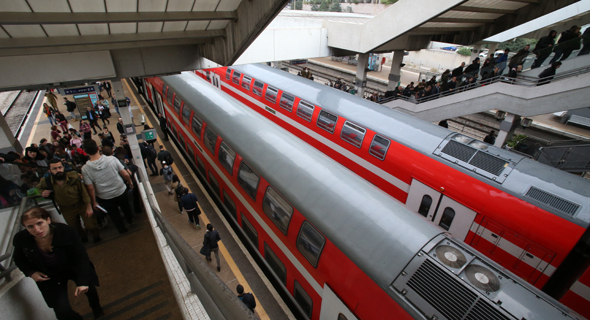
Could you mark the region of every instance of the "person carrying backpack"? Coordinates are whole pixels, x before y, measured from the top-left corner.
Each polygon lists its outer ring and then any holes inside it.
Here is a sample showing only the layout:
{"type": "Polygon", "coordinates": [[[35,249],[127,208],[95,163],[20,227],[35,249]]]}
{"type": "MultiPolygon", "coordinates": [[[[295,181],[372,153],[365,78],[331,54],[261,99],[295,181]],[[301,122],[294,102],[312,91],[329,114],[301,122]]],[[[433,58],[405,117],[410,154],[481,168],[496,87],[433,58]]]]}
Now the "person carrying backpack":
{"type": "Polygon", "coordinates": [[[160,171],[160,172],[164,179],[164,183],[168,191],[168,195],[172,195],[172,188],[171,186],[174,174],[172,168],[168,165],[166,161],[162,161],[162,165],[163,167],[160,171]]]}
{"type": "Polygon", "coordinates": [[[157,160],[159,160],[161,162],[167,161],[168,165],[172,165],[174,161],[173,160],[171,155],[170,152],[169,152],[165,150],[163,145],[160,145],[160,151],[157,155],[157,160]]]}
{"type": "Polygon", "coordinates": [[[189,223],[194,223],[200,230],[199,220],[198,216],[202,213],[201,212],[198,205],[198,201],[197,197],[193,193],[189,193],[187,188],[183,188],[181,195],[179,199],[179,207],[182,213],[182,208],[184,208],[189,218],[189,223]]]}
{"type": "Polygon", "coordinates": [[[238,284],[236,290],[238,294],[238,297],[253,313],[256,306],[256,302],[254,297],[252,293],[248,292],[249,293],[244,293],[244,289],[243,286],[238,284]]]}
{"type": "Polygon", "coordinates": [[[217,267],[218,272],[220,272],[220,263],[219,252],[218,254],[219,248],[218,243],[221,239],[217,231],[218,230],[213,230],[213,225],[209,223],[207,226],[207,231],[204,237],[203,247],[201,251],[202,254],[205,254],[207,260],[211,262],[211,252],[214,252],[216,257],[217,267]]]}
{"type": "Polygon", "coordinates": [[[158,168],[156,164],[157,154],[157,153],[154,147],[153,143],[148,143],[146,147],[146,155],[148,166],[152,171],[152,175],[150,176],[158,176],[158,168]]]}

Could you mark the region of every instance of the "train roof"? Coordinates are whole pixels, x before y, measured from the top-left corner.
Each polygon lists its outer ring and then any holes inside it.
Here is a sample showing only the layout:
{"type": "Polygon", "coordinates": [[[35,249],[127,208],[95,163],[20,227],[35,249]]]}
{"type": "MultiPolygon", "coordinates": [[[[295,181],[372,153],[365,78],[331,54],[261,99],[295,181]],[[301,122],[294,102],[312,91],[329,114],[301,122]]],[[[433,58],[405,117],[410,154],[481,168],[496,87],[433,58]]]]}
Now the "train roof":
{"type": "Polygon", "coordinates": [[[590,226],[590,181],[537,162],[507,150],[487,145],[485,152],[495,157],[509,162],[511,169],[507,175],[497,180],[474,173],[474,170],[442,159],[436,153],[441,145],[459,137],[469,138],[428,122],[347,93],[263,64],[250,64],[231,68],[316,105],[326,110],[376,132],[432,158],[440,161],[460,171],[506,192],[584,227],[590,226]]]}
{"type": "Polygon", "coordinates": [[[181,98],[193,110],[235,151],[245,159],[246,163],[280,193],[322,233],[384,289],[401,271],[406,263],[423,245],[442,232],[403,206],[381,190],[301,140],[275,125],[253,110],[246,108],[193,73],[184,74],[161,77],[181,98]]]}

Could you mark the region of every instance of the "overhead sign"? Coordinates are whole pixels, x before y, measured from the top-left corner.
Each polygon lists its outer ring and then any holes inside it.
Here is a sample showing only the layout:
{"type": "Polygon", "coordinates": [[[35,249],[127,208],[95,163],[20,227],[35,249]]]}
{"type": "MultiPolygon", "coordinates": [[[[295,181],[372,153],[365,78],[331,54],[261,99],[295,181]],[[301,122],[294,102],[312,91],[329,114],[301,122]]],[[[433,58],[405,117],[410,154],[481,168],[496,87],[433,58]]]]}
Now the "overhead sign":
{"type": "Polygon", "coordinates": [[[76,94],[87,93],[96,92],[96,90],[94,86],[88,86],[86,87],[79,87],[75,88],[63,89],[64,95],[71,95],[76,94]]]}

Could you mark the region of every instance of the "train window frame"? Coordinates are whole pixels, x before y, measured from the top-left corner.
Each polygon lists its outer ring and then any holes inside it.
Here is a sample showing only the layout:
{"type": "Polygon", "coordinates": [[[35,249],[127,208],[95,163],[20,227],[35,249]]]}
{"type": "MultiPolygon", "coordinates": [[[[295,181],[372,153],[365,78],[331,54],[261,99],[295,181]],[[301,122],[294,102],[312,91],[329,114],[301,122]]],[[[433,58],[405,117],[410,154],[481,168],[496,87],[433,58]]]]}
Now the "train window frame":
{"type": "Polygon", "coordinates": [[[320,233],[310,222],[306,220],[302,223],[296,242],[296,246],[298,250],[314,268],[317,268],[318,264],[320,258],[326,243],[326,237],[320,233]],[[302,249],[303,244],[301,243],[302,235],[306,229],[311,230],[317,234],[324,241],[318,251],[316,258],[312,260],[308,256],[309,251],[305,250],[305,253],[302,249]]]}
{"type": "MultiPolygon", "coordinates": [[[[385,158],[389,148],[391,144],[391,140],[382,136],[378,134],[375,134],[373,138],[369,147],[369,154],[373,156],[378,159],[383,161],[385,158]],[[377,137],[381,139],[383,139],[387,141],[388,143],[383,153],[383,157],[382,158],[378,156],[375,152],[372,151],[372,149],[375,143],[375,141],[377,137]]],[[[377,142],[380,144],[381,144],[381,142],[377,142]]]]}
{"type": "Polygon", "coordinates": [[[231,74],[233,70],[231,68],[227,68],[225,78],[226,76],[226,80],[231,80],[231,74]]]}
{"type": "Polygon", "coordinates": [[[191,111],[191,109],[187,107],[186,103],[185,103],[182,108],[182,118],[187,125],[190,123],[191,117],[190,117],[192,109],[191,111]],[[188,111],[188,114],[186,114],[186,111],[188,111]]]}
{"type": "Polygon", "coordinates": [[[366,134],[366,128],[364,128],[354,123],[347,120],[344,124],[341,130],[341,136],[340,134],[341,139],[358,148],[361,148],[364,141],[364,138],[366,134]],[[353,138],[345,138],[345,130],[348,130],[352,130],[352,133],[359,133],[360,131],[359,129],[363,130],[361,138],[359,143],[357,144],[355,139],[353,138]],[[352,142],[355,141],[354,143],[352,142]]]}
{"type": "Polygon", "coordinates": [[[222,189],[223,197],[223,203],[228,210],[230,214],[234,219],[236,222],[237,220],[237,208],[234,201],[231,198],[224,189],[223,191],[222,189]],[[232,210],[233,208],[233,212],[232,210]]]}
{"type": "Polygon", "coordinates": [[[198,156],[196,156],[197,162],[197,168],[201,173],[205,178],[206,173],[206,169],[204,161],[198,156]]]}
{"type": "Polygon", "coordinates": [[[211,185],[212,189],[215,189],[217,196],[219,196],[220,188],[218,181],[214,176],[211,171],[207,171],[207,176],[209,184],[211,185]]]}
{"type": "Polygon", "coordinates": [[[265,99],[270,102],[274,104],[275,104],[278,97],[279,90],[278,89],[271,86],[267,86],[265,93],[265,99]],[[274,99],[271,99],[272,97],[269,98],[269,91],[273,91],[275,92],[275,96],[274,99]]]}
{"type": "Polygon", "coordinates": [[[244,75],[242,79],[242,86],[245,90],[250,91],[252,79],[250,76],[244,75]],[[246,82],[247,80],[247,84],[246,82]]]}
{"type": "Polygon", "coordinates": [[[235,70],[234,71],[232,75],[231,80],[231,81],[236,84],[239,85],[240,81],[241,73],[235,70]]]}
{"type": "Polygon", "coordinates": [[[203,120],[195,113],[193,113],[193,117],[191,123],[191,129],[193,132],[198,138],[199,139],[201,139],[201,133],[203,126],[203,120]],[[199,127],[199,131],[195,130],[195,125],[198,125],[199,127]]]}
{"type": "Polygon", "coordinates": [[[449,231],[450,228],[456,216],[456,212],[453,208],[449,207],[446,207],[443,211],[442,216],[439,222],[438,226],[447,231],[449,231]],[[450,216],[448,215],[447,214],[447,210],[449,210],[452,212],[452,216],[450,218],[450,222],[447,224],[442,222],[446,221],[446,219],[444,218],[450,216]]]}
{"type": "Polygon", "coordinates": [[[329,112],[325,110],[321,110],[316,122],[316,125],[320,128],[332,134],[334,133],[339,117],[336,115],[329,112]],[[329,125],[321,124],[324,123],[329,123],[326,121],[330,121],[333,122],[333,126],[332,126],[330,131],[330,129],[329,125]],[[329,116],[335,117],[335,120],[331,119],[329,119],[329,116]]]}
{"type": "Polygon", "coordinates": [[[174,107],[174,103],[173,96],[174,98],[174,93],[169,86],[166,95],[166,99],[170,107],[174,107]]]}
{"type": "Polygon", "coordinates": [[[282,283],[286,287],[287,270],[284,264],[280,259],[274,252],[266,242],[264,242],[264,258],[268,265],[269,265],[270,269],[277,277],[282,283]],[[273,265],[269,261],[270,258],[276,266],[280,268],[280,270],[274,270],[273,265]],[[282,272],[280,273],[276,271],[282,272]]]}
{"type": "Polygon", "coordinates": [[[252,86],[252,92],[260,97],[262,97],[262,92],[264,88],[264,84],[263,82],[258,80],[254,80],[254,84],[252,86]],[[254,90],[254,89],[258,89],[259,90],[254,90]],[[260,86],[257,85],[260,84],[260,86]]]}
{"type": "Polygon", "coordinates": [[[204,138],[203,140],[206,147],[214,156],[215,154],[215,149],[218,136],[214,130],[207,124],[206,128],[205,129],[204,138]],[[210,145],[211,141],[208,137],[208,133],[211,133],[215,135],[215,141],[213,141],[213,145],[212,146],[210,145]]]}
{"type": "Polygon", "coordinates": [[[167,95],[168,86],[165,84],[163,84],[162,87],[162,97],[166,97],[167,95]]]}
{"type": "Polygon", "coordinates": [[[295,100],[295,96],[292,95],[285,92],[284,91],[281,95],[280,101],[279,102],[279,106],[288,111],[288,112],[292,112],[293,107],[295,100]],[[286,104],[290,107],[285,107],[283,104],[283,99],[285,98],[285,101],[290,101],[290,106],[288,102],[286,104]],[[287,96],[292,98],[291,100],[284,97],[287,96]]]}
{"type": "Polygon", "coordinates": [[[279,229],[284,235],[287,235],[291,219],[294,212],[294,208],[288,203],[286,199],[277,192],[272,186],[268,186],[263,199],[262,205],[263,211],[279,229]],[[288,218],[285,224],[279,224],[279,221],[282,221],[282,219],[277,220],[274,216],[275,216],[275,212],[269,204],[271,204],[271,202],[273,206],[281,208],[287,214],[288,218]],[[285,210],[284,206],[285,204],[291,209],[289,214],[289,210],[285,210]],[[278,201],[271,201],[275,199],[278,199],[278,201]],[[276,194],[270,194],[274,192],[276,194]],[[285,203],[281,203],[282,200],[285,203]]]}
{"type": "Polygon", "coordinates": [[[258,233],[256,229],[248,220],[245,216],[243,212],[241,212],[241,220],[242,224],[241,226],[245,233],[247,237],[257,249],[259,242],[258,233]]]}
{"type": "Polygon", "coordinates": [[[179,94],[175,94],[174,99],[174,104],[173,106],[176,113],[176,114],[180,115],[180,110],[183,102],[178,95],[179,94]]]}
{"type": "Polygon", "coordinates": [[[294,299],[299,306],[305,313],[306,316],[310,319],[311,319],[313,311],[313,301],[311,298],[299,283],[297,280],[295,280],[293,296],[294,299]],[[307,303],[309,306],[309,310],[307,310],[302,305],[298,298],[298,292],[301,299],[302,298],[305,301],[301,301],[307,303]]]}
{"type": "Polygon", "coordinates": [[[182,134],[179,133],[177,137],[179,141],[179,143],[183,149],[186,149],[186,143],[184,138],[182,134]]]}
{"type": "Polygon", "coordinates": [[[425,194],[422,198],[420,205],[418,209],[418,214],[422,215],[423,217],[427,217],[428,213],[429,212],[433,202],[433,200],[431,196],[427,194],[425,194]],[[425,200],[426,200],[428,199],[430,200],[430,204],[427,205],[426,211],[424,212],[419,212],[423,209],[423,205],[425,205],[425,200]]]}
{"type": "Polygon", "coordinates": [[[221,141],[220,147],[218,153],[218,159],[224,168],[229,172],[230,176],[233,175],[233,168],[236,156],[236,154],[234,150],[225,143],[225,141],[221,141]],[[227,158],[223,156],[225,156],[229,154],[232,158],[232,159],[231,163],[227,162],[227,158]]]}
{"type": "Polygon", "coordinates": [[[313,117],[313,114],[315,110],[315,105],[303,100],[300,100],[297,107],[297,111],[296,112],[299,117],[309,122],[311,122],[313,117]],[[311,112],[309,113],[309,117],[308,119],[308,115],[304,110],[304,108],[311,109],[311,112]]]}
{"type": "Polygon", "coordinates": [[[238,183],[247,194],[256,202],[258,188],[261,180],[259,175],[253,170],[251,168],[245,161],[242,161],[239,168],[238,173],[238,183]],[[254,174],[257,178],[257,182],[252,195],[248,190],[249,186],[245,180],[243,179],[241,174],[244,167],[245,167],[254,174]]]}

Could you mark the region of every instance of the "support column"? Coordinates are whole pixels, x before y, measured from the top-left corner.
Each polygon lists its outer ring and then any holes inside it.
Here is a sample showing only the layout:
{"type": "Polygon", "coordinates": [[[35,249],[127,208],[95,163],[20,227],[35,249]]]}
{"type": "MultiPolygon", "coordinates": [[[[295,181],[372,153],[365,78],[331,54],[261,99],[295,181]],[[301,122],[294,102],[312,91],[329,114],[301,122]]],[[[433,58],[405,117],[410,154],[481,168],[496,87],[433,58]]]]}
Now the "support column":
{"type": "Polygon", "coordinates": [[[393,53],[393,57],[390,72],[388,78],[389,81],[387,87],[388,90],[394,90],[397,85],[401,79],[401,65],[403,61],[404,54],[404,50],[395,50],[393,53]]]}
{"type": "Polygon", "coordinates": [[[496,138],[494,146],[501,148],[505,143],[507,141],[511,139],[514,134],[514,132],[520,123],[521,117],[517,115],[508,113],[505,119],[501,122],[500,126],[500,130],[496,138]]]}
{"type": "Polygon", "coordinates": [[[479,54],[481,50],[482,46],[481,44],[477,44],[473,46],[473,50],[470,58],[470,62],[474,60],[475,58],[479,57],[479,54]]]}
{"type": "Polygon", "coordinates": [[[495,51],[497,50],[499,43],[491,43],[489,49],[488,53],[487,58],[492,58],[494,54],[495,51]]]}
{"type": "Polygon", "coordinates": [[[0,115],[0,152],[5,153],[10,151],[14,151],[20,154],[24,153],[23,152],[23,148],[12,132],[6,121],[5,117],[2,115],[0,115]]]}
{"type": "Polygon", "coordinates": [[[123,122],[124,128],[129,145],[132,152],[133,159],[133,163],[140,168],[140,176],[142,180],[147,177],[145,166],[139,147],[138,141],[136,135],[135,125],[133,121],[131,110],[131,106],[127,103],[121,80],[112,80],[113,95],[117,100],[118,105],[120,112],[120,116],[123,122]],[[128,131],[132,129],[132,133],[128,131]]]}
{"type": "Polygon", "coordinates": [[[364,89],[366,84],[367,74],[367,69],[369,57],[369,53],[358,53],[358,61],[356,75],[355,79],[356,95],[362,98],[364,93],[364,89]]]}

